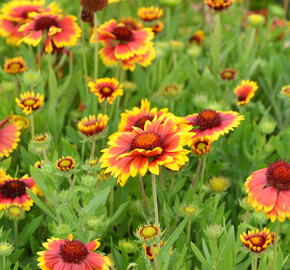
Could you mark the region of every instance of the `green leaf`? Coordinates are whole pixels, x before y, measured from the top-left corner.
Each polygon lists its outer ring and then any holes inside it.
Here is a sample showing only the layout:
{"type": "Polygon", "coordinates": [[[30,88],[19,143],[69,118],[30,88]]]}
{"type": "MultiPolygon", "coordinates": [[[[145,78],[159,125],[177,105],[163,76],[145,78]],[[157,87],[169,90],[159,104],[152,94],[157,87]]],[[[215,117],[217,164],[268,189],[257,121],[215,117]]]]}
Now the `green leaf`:
{"type": "Polygon", "coordinates": [[[192,242],[191,241],[191,246],[192,250],[197,258],[202,264],[203,265],[211,269],[214,269],[208,262],[199,250],[197,246],[192,242]]]}

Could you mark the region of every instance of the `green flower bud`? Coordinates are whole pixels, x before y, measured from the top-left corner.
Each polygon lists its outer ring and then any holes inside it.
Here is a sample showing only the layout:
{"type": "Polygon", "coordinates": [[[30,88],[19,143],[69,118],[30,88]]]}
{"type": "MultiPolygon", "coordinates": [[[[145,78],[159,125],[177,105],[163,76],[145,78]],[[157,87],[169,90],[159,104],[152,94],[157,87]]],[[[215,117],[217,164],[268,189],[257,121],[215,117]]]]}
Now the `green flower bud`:
{"type": "Polygon", "coordinates": [[[12,251],[13,253],[14,247],[12,244],[6,242],[0,242],[0,256],[6,257],[10,255],[11,255],[12,251]]]}
{"type": "Polygon", "coordinates": [[[182,3],[182,0],[160,0],[160,3],[168,6],[176,6],[182,3]]]}
{"type": "Polygon", "coordinates": [[[119,249],[127,253],[135,253],[138,249],[137,245],[132,241],[127,240],[125,239],[121,239],[123,240],[119,240],[118,245],[119,249]]]}
{"type": "Polygon", "coordinates": [[[40,71],[30,70],[28,70],[23,74],[22,79],[25,85],[29,88],[34,88],[39,85],[39,84],[41,80],[41,75],[40,71]]]}
{"type": "Polygon", "coordinates": [[[204,232],[208,238],[218,239],[220,237],[224,230],[224,227],[218,224],[211,224],[213,225],[209,225],[205,228],[204,232]]]}
{"type": "Polygon", "coordinates": [[[265,21],[265,17],[263,15],[257,14],[251,14],[250,16],[249,14],[247,21],[248,19],[248,23],[252,26],[259,26],[264,25],[265,21]]]}
{"type": "Polygon", "coordinates": [[[260,121],[259,126],[261,130],[264,134],[268,134],[272,133],[275,129],[277,123],[272,119],[267,117],[268,118],[264,118],[260,121]]]}
{"type": "Polygon", "coordinates": [[[25,212],[25,211],[22,206],[21,206],[17,204],[12,204],[5,209],[5,214],[8,219],[13,220],[20,220],[24,218],[25,212]]]}

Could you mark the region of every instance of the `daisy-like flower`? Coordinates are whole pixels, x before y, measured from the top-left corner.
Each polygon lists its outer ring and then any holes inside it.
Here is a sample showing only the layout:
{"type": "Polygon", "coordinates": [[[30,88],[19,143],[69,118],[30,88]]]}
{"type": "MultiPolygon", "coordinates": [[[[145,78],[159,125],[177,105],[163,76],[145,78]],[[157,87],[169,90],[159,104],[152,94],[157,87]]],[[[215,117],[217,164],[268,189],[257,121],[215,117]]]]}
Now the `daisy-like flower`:
{"type": "Polygon", "coordinates": [[[255,93],[258,89],[258,85],[256,82],[247,80],[243,80],[234,90],[234,93],[237,97],[237,105],[242,106],[248,104],[250,100],[254,97],[255,93]]]}
{"type": "Polygon", "coordinates": [[[151,121],[153,120],[155,116],[159,117],[164,114],[168,113],[168,109],[166,108],[159,110],[155,107],[151,109],[150,101],[146,99],[142,99],[140,109],[139,107],[135,107],[134,106],[132,110],[127,110],[123,113],[121,113],[121,118],[118,129],[119,132],[126,131],[132,131],[134,126],[135,127],[142,129],[144,129],[145,122],[148,120],[151,121]]]}
{"type": "Polygon", "coordinates": [[[270,232],[269,228],[265,228],[261,231],[257,230],[252,230],[247,232],[240,235],[240,239],[243,245],[255,253],[260,253],[264,251],[271,245],[275,242],[275,234],[270,232]]]}
{"type": "Polygon", "coordinates": [[[162,21],[158,21],[157,23],[151,26],[151,28],[155,35],[163,31],[164,27],[164,23],[162,21]]]}
{"type": "Polygon", "coordinates": [[[281,92],[281,94],[286,95],[284,96],[290,97],[290,85],[285,85],[287,86],[282,87],[281,92]]]}
{"type": "Polygon", "coordinates": [[[220,11],[227,8],[231,5],[232,5],[233,1],[234,0],[204,0],[204,3],[211,8],[217,11],[220,11]]]}
{"type": "Polygon", "coordinates": [[[44,12],[60,13],[61,11],[57,3],[53,2],[45,8],[44,5],[45,1],[41,0],[13,0],[3,4],[3,5],[0,11],[0,36],[7,38],[7,43],[13,45],[17,45],[18,41],[23,37],[19,30],[20,26],[30,20],[31,16],[44,12]]]}
{"type": "Polygon", "coordinates": [[[87,244],[77,240],[74,240],[72,234],[68,234],[67,240],[63,239],[53,238],[47,240],[43,245],[46,250],[38,252],[39,258],[37,259],[39,263],[38,267],[43,270],[53,270],[57,269],[68,270],[90,270],[94,269],[99,270],[108,270],[111,264],[110,259],[106,256],[94,252],[100,245],[100,241],[95,240],[87,244]]]}
{"type": "Polygon", "coordinates": [[[194,137],[192,141],[191,148],[194,153],[199,156],[205,155],[206,154],[211,150],[212,140],[210,137],[204,137],[196,136],[198,137],[194,137]]]}
{"type": "Polygon", "coordinates": [[[102,150],[103,154],[100,160],[101,164],[101,168],[107,168],[105,173],[110,173],[117,179],[117,183],[124,186],[130,176],[135,177],[139,173],[143,177],[147,171],[159,176],[159,166],[164,166],[170,170],[177,171],[188,161],[187,154],[190,152],[182,147],[187,144],[189,139],[190,133],[189,131],[191,127],[185,127],[181,130],[174,121],[174,119],[168,118],[165,119],[159,118],[152,121],[146,121],[143,129],[136,127],[134,127],[132,132],[118,132],[110,136],[109,141],[109,148],[102,150]]]}
{"type": "Polygon", "coordinates": [[[156,6],[152,6],[148,7],[143,7],[139,8],[137,13],[139,18],[144,21],[147,22],[149,22],[160,19],[161,18],[163,14],[163,10],[160,8],[156,6]]]}
{"type": "Polygon", "coordinates": [[[38,160],[40,161],[36,161],[33,166],[36,168],[41,169],[44,164],[44,160],[38,160]]]}
{"type": "Polygon", "coordinates": [[[273,222],[277,219],[281,222],[285,221],[286,218],[290,218],[290,163],[282,161],[278,161],[271,164],[266,168],[258,170],[252,173],[247,179],[245,184],[248,194],[248,202],[254,207],[256,211],[263,211],[266,215],[273,222]]]}
{"type": "MultiPolygon", "coordinates": [[[[164,241],[160,241],[159,246],[158,248],[158,245],[157,244],[153,244],[152,246],[144,244],[143,245],[143,249],[145,254],[148,259],[152,261],[153,259],[154,261],[154,256],[157,256],[159,252],[159,248],[162,248],[160,247],[164,246],[165,242],[164,241]],[[152,249],[153,247],[153,251],[152,249]]],[[[171,252],[172,254],[172,249],[171,252]]]]}
{"type": "Polygon", "coordinates": [[[9,206],[9,205],[13,204],[22,206],[24,210],[29,211],[32,205],[33,205],[33,201],[30,197],[26,191],[26,188],[29,188],[35,194],[40,196],[41,192],[32,178],[26,175],[21,178],[20,179],[16,178],[9,177],[0,181],[0,210],[2,210],[9,206]]]}
{"type": "Polygon", "coordinates": [[[40,43],[43,38],[44,42],[44,51],[47,53],[52,53],[55,48],[59,48],[68,47],[76,45],[78,40],[81,35],[81,30],[76,22],[77,18],[75,16],[67,15],[62,16],[54,13],[44,12],[36,15],[29,21],[20,27],[19,32],[24,36],[19,42],[23,42],[29,45],[36,46],[40,43]]]}
{"type": "Polygon", "coordinates": [[[154,225],[150,224],[146,224],[148,225],[141,225],[137,230],[135,233],[135,234],[140,240],[145,241],[153,240],[160,236],[161,231],[159,227],[159,226],[154,225]]]}
{"type": "Polygon", "coordinates": [[[101,104],[104,100],[105,101],[111,104],[113,103],[117,96],[122,96],[123,94],[123,86],[114,78],[100,78],[102,79],[98,79],[94,82],[90,81],[88,84],[89,87],[91,92],[95,94],[98,98],[98,99],[101,104]]]}
{"type": "Polygon", "coordinates": [[[80,132],[87,137],[93,137],[102,135],[107,126],[109,119],[110,118],[106,115],[102,114],[98,114],[97,117],[95,115],[91,115],[87,117],[82,118],[78,123],[77,127],[80,132]]]}
{"type": "Polygon", "coordinates": [[[220,77],[224,80],[232,80],[236,77],[237,71],[238,70],[227,68],[226,68],[221,72],[220,73],[220,77]]]}
{"type": "Polygon", "coordinates": [[[208,109],[202,111],[199,113],[190,115],[185,118],[189,124],[193,126],[193,132],[195,133],[194,137],[198,136],[203,137],[208,136],[213,140],[217,140],[220,136],[225,134],[237,127],[244,118],[245,117],[236,112],[232,111],[217,111],[208,109]]]}
{"type": "Polygon", "coordinates": [[[32,113],[32,112],[36,111],[43,106],[44,100],[44,95],[30,91],[29,93],[29,91],[20,95],[20,99],[18,98],[14,99],[16,100],[16,104],[22,109],[23,113],[27,115],[32,113]]]}
{"type": "Polygon", "coordinates": [[[10,153],[17,148],[18,142],[19,142],[21,133],[20,132],[20,128],[18,124],[17,123],[9,122],[10,117],[7,117],[7,118],[1,121],[0,122],[0,158],[9,156],[10,153]]]}
{"type": "Polygon", "coordinates": [[[68,172],[75,168],[76,164],[76,161],[70,156],[66,156],[61,158],[56,161],[55,166],[58,170],[66,172],[68,172]]]}
{"type": "Polygon", "coordinates": [[[189,41],[190,43],[194,43],[198,45],[201,45],[205,38],[205,35],[203,30],[197,30],[190,39],[189,41]]]}
{"type": "Polygon", "coordinates": [[[4,71],[7,73],[12,74],[16,74],[21,73],[27,70],[27,64],[25,60],[20,56],[21,57],[17,57],[11,58],[6,60],[4,64],[4,71]]]}
{"type": "Polygon", "coordinates": [[[20,115],[11,115],[10,117],[10,121],[14,122],[15,123],[19,126],[20,130],[23,130],[28,128],[29,126],[29,120],[24,117],[23,117],[20,115]]]}

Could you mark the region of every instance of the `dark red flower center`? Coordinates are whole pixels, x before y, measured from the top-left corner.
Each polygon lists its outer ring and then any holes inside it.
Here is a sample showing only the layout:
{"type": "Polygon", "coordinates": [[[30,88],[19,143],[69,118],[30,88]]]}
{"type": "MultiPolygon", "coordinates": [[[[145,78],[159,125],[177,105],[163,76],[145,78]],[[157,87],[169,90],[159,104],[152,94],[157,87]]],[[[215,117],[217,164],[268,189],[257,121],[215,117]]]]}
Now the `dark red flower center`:
{"type": "Polygon", "coordinates": [[[147,120],[152,121],[154,117],[153,115],[146,115],[142,117],[137,120],[133,125],[135,127],[137,127],[141,129],[144,129],[145,124],[147,120]]]}
{"type": "Polygon", "coordinates": [[[252,236],[249,240],[252,244],[254,246],[258,247],[262,247],[264,245],[266,240],[263,236],[259,235],[254,235],[256,236],[252,236]]]}
{"type": "Polygon", "coordinates": [[[66,241],[66,243],[62,245],[61,245],[60,249],[60,253],[59,253],[62,258],[64,262],[68,263],[77,264],[81,264],[87,257],[89,253],[87,248],[82,242],[75,240],[71,241],[66,241]]]}
{"type": "Polygon", "coordinates": [[[138,149],[152,150],[156,147],[161,146],[161,141],[160,137],[156,134],[152,133],[145,133],[137,135],[131,144],[131,148],[133,149],[140,148],[138,149]]]}
{"type": "Polygon", "coordinates": [[[266,173],[267,179],[267,184],[274,187],[279,190],[290,190],[290,164],[286,162],[282,161],[277,161],[269,166],[266,173]]]}
{"type": "Polygon", "coordinates": [[[17,197],[20,197],[26,193],[25,187],[26,189],[26,185],[23,181],[15,180],[8,180],[0,189],[0,193],[1,193],[3,197],[11,199],[13,199],[17,197]]]}
{"type": "Polygon", "coordinates": [[[217,111],[211,110],[205,110],[201,112],[197,115],[196,122],[195,121],[196,126],[198,126],[200,130],[204,130],[219,126],[221,123],[221,118],[217,111]]]}
{"type": "Polygon", "coordinates": [[[133,37],[133,33],[128,27],[124,26],[120,26],[116,27],[113,31],[113,33],[118,41],[123,42],[127,42],[131,41],[133,37]]]}
{"type": "Polygon", "coordinates": [[[49,30],[51,26],[59,27],[59,25],[56,19],[57,18],[55,18],[48,16],[43,16],[39,18],[35,21],[35,23],[34,27],[35,31],[38,31],[49,30]]]}
{"type": "Polygon", "coordinates": [[[102,87],[100,90],[101,94],[105,97],[110,97],[114,91],[114,89],[110,87],[106,86],[108,87],[102,87]]]}

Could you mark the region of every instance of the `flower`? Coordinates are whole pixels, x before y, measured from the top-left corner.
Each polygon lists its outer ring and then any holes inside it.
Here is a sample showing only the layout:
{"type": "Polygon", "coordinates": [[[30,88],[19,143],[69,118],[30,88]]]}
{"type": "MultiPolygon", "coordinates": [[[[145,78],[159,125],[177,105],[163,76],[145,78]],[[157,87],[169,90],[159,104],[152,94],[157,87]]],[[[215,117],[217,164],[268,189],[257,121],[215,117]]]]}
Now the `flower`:
{"type": "Polygon", "coordinates": [[[234,93],[237,97],[238,98],[237,105],[242,106],[248,104],[250,100],[254,97],[255,93],[258,89],[258,86],[256,82],[247,80],[244,80],[234,89],[234,93]]]}
{"type": "Polygon", "coordinates": [[[194,206],[189,204],[184,204],[186,205],[182,205],[180,210],[181,210],[182,217],[183,216],[189,216],[191,217],[197,214],[198,212],[198,208],[194,206]]]}
{"type": "Polygon", "coordinates": [[[0,256],[2,257],[6,257],[11,255],[14,249],[14,246],[12,244],[5,242],[0,242],[0,256]]]}
{"type": "Polygon", "coordinates": [[[232,111],[218,111],[207,109],[197,114],[193,114],[186,117],[185,119],[194,127],[192,131],[195,133],[195,137],[199,136],[202,137],[207,136],[216,141],[220,136],[225,134],[237,127],[244,118],[245,117],[236,112],[232,111]]]}
{"type": "Polygon", "coordinates": [[[79,27],[76,23],[77,18],[75,16],[67,15],[62,16],[54,13],[44,12],[36,15],[29,21],[20,27],[19,30],[23,36],[19,43],[23,42],[29,45],[36,46],[44,39],[44,51],[47,53],[52,53],[54,48],[60,48],[72,46],[76,45],[77,42],[81,34],[81,31],[79,27]]]}
{"type": "Polygon", "coordinates": [[[189,41],[190,43],[194,43],[198,45],[201,45],[205,38],[205,35],[203,30],[197,30],[190,39],[189,41]]]}
{"type": "Polygon", "coordinates": [[[161,18],[163,14],[163,10],[160,8],[155,6],[152,6],[148,7],[143,7],[139,8],[137,13],[139,18],[144,21],[147,22],[149,22],[160,19],[161,18]]]}
{"type": "Polygon", "coordinates": [[[98,99],[101,104],[104,100],[111,104],[113,103],[117,96],[121,96],[123,95],[123,91],[122,87],[124,87],[114,78],[100,78],[102,79],[98,79],[94,82],[89,82],[88,85],[90,89],[91,92],[95,94],[98,98],[98,99]]]}
{"type": "Polygon", "coordinates": [[[38,252],[39,258],[37,259],[39,263],[38,265],[40,269],[45,270],[52,270],[58,267],[63,270],[68,270],[72,269],[77,270],[89,270],[93,269],[108,270],[111,263],[108,257],[94,252],[100,245],[100,241],[95,240],[87,244],[77,240],[73,240],[73,236],[69,233],[67,240],[55,238],[48,239],[46,243],[43,243],[43,247],[47,250],[38,252]]]}
{"type": "Polygon", "coordinates": [[[275,234],[270,232],[269,228],[265,228],[261,231],[257,230],[252,230],[247,232],[240,235],[240,239],[244,246],[251,250],[252,252],[256,253],[260,253],[264,251],[268,248],[268,246],[274,243],[275,241],[275,234]]]}
{"type": "Polygon", "coordinates": [[[70,171],[75,168],[76,162],[71,156],[66,156],[61,158],[56,161],[55,166],[58,170],[67,172],[70,171]]]}
{"type": "Polygon", "coordinates": [[[286,217],[290,218],[290,163],[282,161],[277,161],[269,165],[267,168],[260,169],[254,172],[248,177],[245,183],[246,188],[248,193],[248,203],[258,211],[263,211],[266,215],[273,222],[277,219],[281,222],[285,221],[286,217]]]}
{"type": "Polygon", "coordinates": [[[158,21],[158,22],[155,23],[157,24],[152,25],[151,28],[155,35],[163,31],[164,27],[164,23],[162,21],[158,21]]]}
{"type": "Polygon", "coordinates": [[[44,100],[44,95],[30,91],[29,93],[29,91],[20,95],[20,99],[18,98],[15,99],[18,106],[22,109],[23,113],[27,115],[32,113],[32,112],[36,111],[43,106],[44,100]]]}
{"type": "Polygon", "coordinates": [[[145,241],[153,240],[160,236],[161,231],[160,230],[159,226],[150,224],[146,224],[148,225],[143,225],[139,226],[139,227],[135,233],[135,234],[140,240],[145,241]]]}
{"type": "Polygon", "coordinates": [[[193,138],[191,146],[191,149],[196,155],[201,156],[206,154],[211,150],[212,140],[210,137],[202,137],[198,136],[193,138]]]}
{"type": "Polygon", "coordinates": [[[20,139],[20,128],[18,124],[17,123],[9,122],[10,117],[8,117],[1,121],[0,122],[0,158],[9,156],[10,153],[17,148],[18,142],[20,139]]]}
{"type": "Polygon", "coordinates": [[[217,11],[220,11],[224,9],[229,7],[231,4],[232,6],[233,0],[204,0],[204,3],[211,8],[217,11]]]}
{"type": "MultiPolygon", "coordinates": [[[[152,246],[144,244],[143,245],[143,249],[146,256],[149,260],[153,260],[155,255],[156,256],[157,256],[159,252],[159,250],[163,245],[164,247],[165,242],[163,241],[159,241],[161,242],[157,245],[158,244],[153,244],[152,246]],[[153,251],[152,249],[153,247],[153,251]]],[[[172,250],[169,252],[172,253],[172,250]]]]}
{"type": "Polygon", "coordinates": [[[34,194],[38,195],[42,194],[32,178],[26,175],[21,178],[15,178],[9,177],[0,181],[0,210],[2,210],[8,207],[13,204],[16,205],[22,206],[25,211],[29,211],[32,205],[33,205],[33,201],[28,194],[25,188],[29,188],[34,194]]]}
{"type": "Polygon", "coordinates": [[[38,154],[42,154],[46,152],[49,148],[52,141],[52,139],[51,134],[47,133],[43,133],[45,134],[39,134],[35,136],[30,140],[28,148],[29,148],[29,150],[38,154]]]}
{"type": "Polygon", "coordinates": [[[143,24],[141,22],[134,18],[130,17],[121,17],[120,22],[121,23],[125,25],[127,27],[132,30],[138,30],[143,28],[143,24]]]}
{"type": "Polygon", "coordinates": [[[290,85],[285,85],[287,86],[282,87],[281,92],[281,94],[286,95],[284,96],[290,97],[290,85]]]}
{"type": "Polygon", "coordinates": [[[4,64],[4,70],[6,73],[13,74],[21,73],[27,70],[27,65],[24,59],[20,56],[21,57],[17,57],[11,58],[6,60],[4,64]]]}
{"type": "Polygon", "coordinates": [[[6,217],[10,219],[11,220],[20,220],[24,218],[25,214],[24,215],[25,211],[24,208],[20,205],[16,204],[12,204],[8,206],[5,209],[5,213],[6,217]]]}
{"type": "Polygon", "coordinates": [[[44,160],[38,160],[40,161],[36,161],[33,166],[34,166],[34,167],[39,169],[42,168],[43,164],[44,166],[44,160]]]}
{"type": "Polygon", "coordinates": [[[257,26],[264,25],[265,23],[265,16],[264,16],[260,14],[250,14],[247,19],[248,23],[253,26],[257,26]]]}
{"type": "Polygon", "coordinates": [[[226,190],[229,186],[229,180],[227,178],[220,176],[218,177],[214,177],[210,179],[209,183],[210,189],[214,192],[222,192],[226,190]]]}
{"type": "Polygon", "coordinates": [[[170,83],[163,86],[161,90],[161,95],[165,97],[165,98],[172,99],[176,99],[180,97],[183,91],[183,85],[178,84],[174,83],[170,83]]]}
{"type": "Polygon", "coordinates": [[[238,70],[227,68],[226,68],[221,72],[220,73],[220,77],[224,80],[232,80],[236,77],[237,71],[238,70]]]}
{"type": "Polygon", "coordinates": [[[171,170],[178,171],[188,160],[187,155],[189,151],[184,149],[183,146],[188,143],[189,137],[189,132],[190,127],[187,126],[180,130],[173,118],[166,118],[160,118],[156,118],[151,121],[146,121],[143,129],[135,126],[131,132],[122,131],[111,135],[109,139],[109,148],[102,150],[103,154],[100,160],[101,164],[101,168],[107,168],[105,173],[111,172],[112,176],[117,177],[117,183],[123,186],[125,185],[127,180],[130,176],[135,177],[139,172],[142,177],[148,171],[156,175],[159,175],[159,166],[164,166],[171,170]]]}
{"type": "Polygon", "coordinates": [[[87,117],[82,118],[78,123],[78,129],[81,133],[87,137],[93,137],[98,136],[102,134],[106,128],[109,120],[109,117],[106,115],[101,113],[97,115],[97,117],[94,115],[90,115],[87,117]]]}
{"type": "Polygon", "coordinates": [[[12,122],[17,124],[20,130],[23,130],[28,128],[29,126],[29,120],[28,120],[24,117],[20,116],[22,115],[16,115],[14,114],[10,116],[10,121],[12,121],[12,122]]]}

